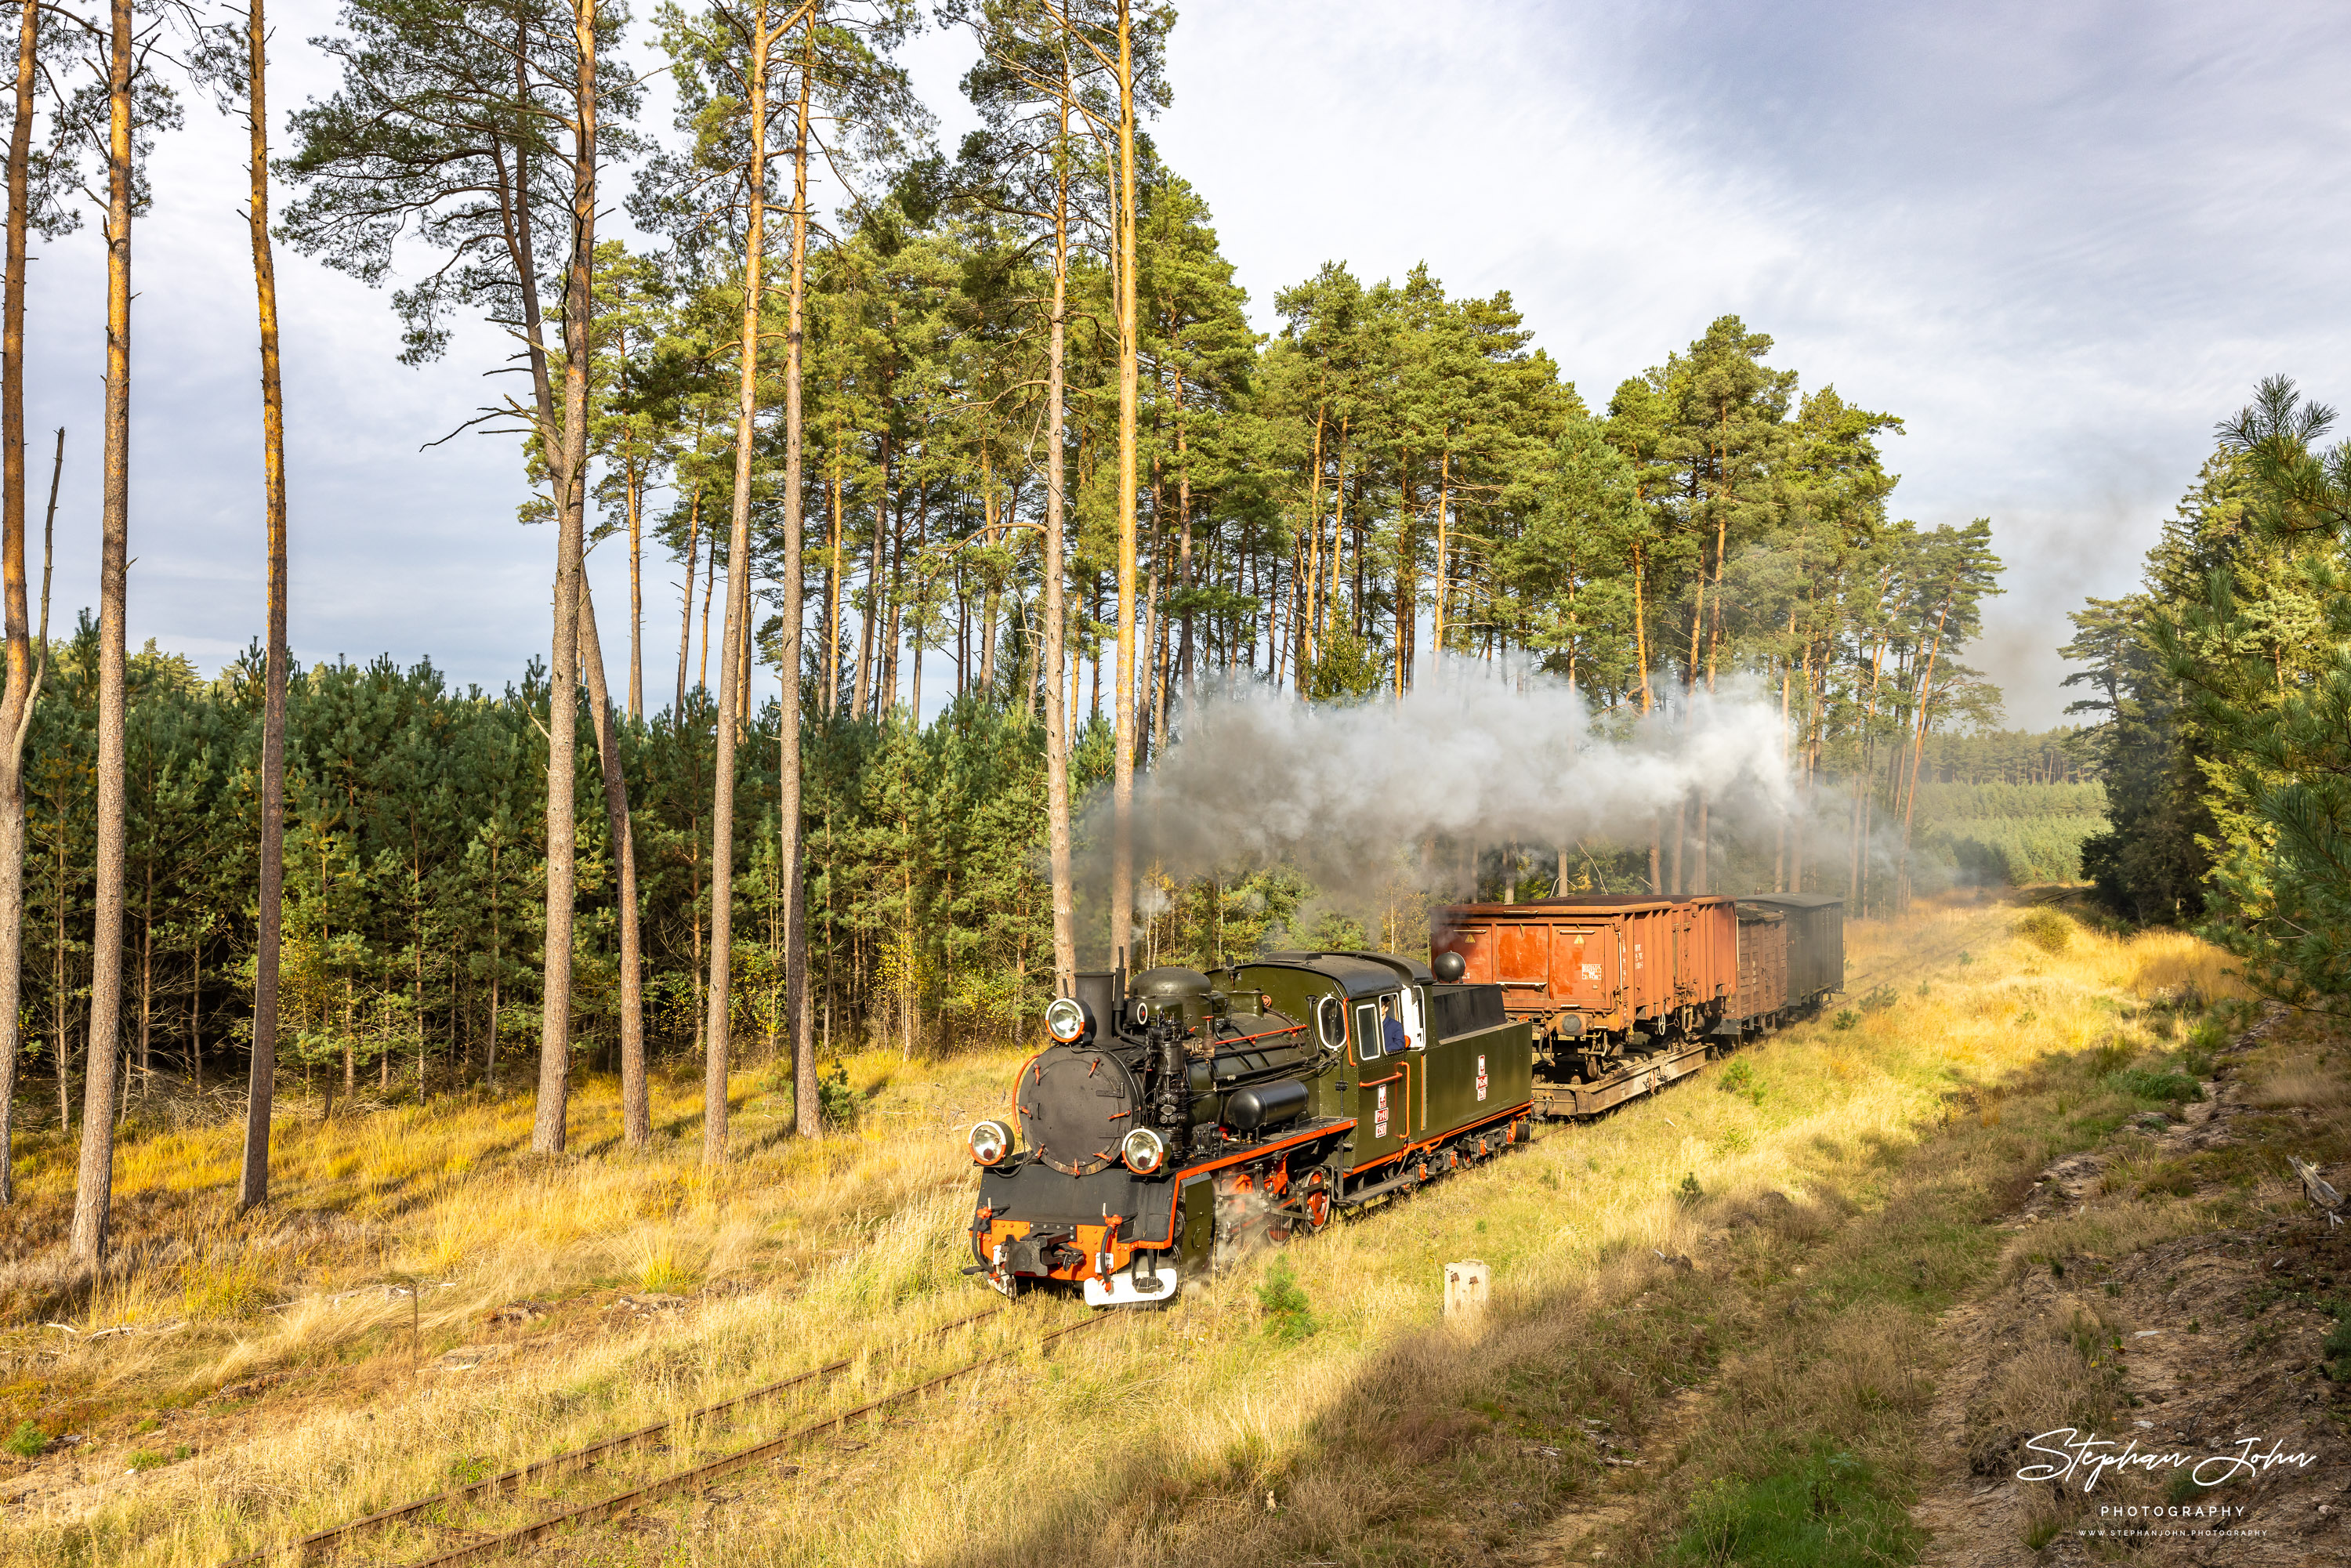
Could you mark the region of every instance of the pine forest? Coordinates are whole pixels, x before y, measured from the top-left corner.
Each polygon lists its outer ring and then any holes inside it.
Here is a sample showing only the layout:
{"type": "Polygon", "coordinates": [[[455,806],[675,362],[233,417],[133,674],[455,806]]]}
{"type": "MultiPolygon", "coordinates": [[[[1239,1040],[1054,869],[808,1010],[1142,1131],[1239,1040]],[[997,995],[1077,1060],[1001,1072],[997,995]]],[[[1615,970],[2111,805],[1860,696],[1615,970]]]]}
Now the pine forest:
{"type": "MultiPolygon", "coordinates": [[[[1924,528],[1900,517],[1886,445],[1904,423],[1775,359],[1770,334],[1724,315],[1614,389],[1579,389],[1507,293],[1457,295],[1426,267],[1370,282],[1337,260],[1277,291],[1260,332],[1202,197],[1155,150],[1171,11],[1081,0],[959,0],[932,19],[901,0],[600,10],[590,1],[354,0],[321,39],[336,86],[270,123],[260,0],[238,16],[25,10],[11,157],[9,321],[21,337],[27,238],[100,222],[124,313],[145,150],[206,102],[248,129],[271,598],[249,652],[216,674],[124,637],[129,361],[110,361],[104,574],[93,612],[35,551],[42,474],[24,428],[21,355],[7,358],[8,768],[0,901],[5,1095],[16,1126],[80,1136],[86,1161],[163,1080],[248,1116],[245,1200],[265,1196],[272,1096],[316,1109],[536,1085],[538,1148],[562,1149],[570,1076],[617,1071],[641,1139],[646,1065],[706,1064],[706,1156],[725,1159],[728,1067],[779,1061],[807,1131],[820,1114],[822,1059],[881,1044],[912,1055],[1025,1039],[1073,968],[1295,939],[1328,946],[1424,941],[1426,900],[1563,892],[1813,890],[1889,909],[1920,888],[2070,878],[2105,807],[2077,735],[2001,732],[2001,694],[1959,658],[2001,576],[1988,522],[1924,528]],[[1694,789],[1609,842],[1449,842],[1411,911],[1352,906],[1281,863],[1172,869],[1134,851],[1134,791],[1203,707],[1245,689],[1321,707],[1396,704],[1450,672],[1572,692],[1598,735],[1667,736],[1717,695],[1767,709],[1796,800],[1760,836],[1694,789]],[[296,663],[284,643],[286,507],[274,258],[284,246],[381,287],[413,364],[465,350],[472,323],[517,346],[503,401],[460,427],[508,434],[554,562],[549,651],[500,690],[457,689],[429,663],[296,663]],[[926,21],[968,33],[978,58],[961,84],[981,129],[943,147],[900,56],[926,21]],[[594,605],[581,564],[590,548],[627,555],[628,603],[594,605]],[[642,69],[669,78],[668,123],[653,123],[642,69]]],[[[103,1198],[78,1220],[77,1247],[101,1244],[103,1198]]]]}

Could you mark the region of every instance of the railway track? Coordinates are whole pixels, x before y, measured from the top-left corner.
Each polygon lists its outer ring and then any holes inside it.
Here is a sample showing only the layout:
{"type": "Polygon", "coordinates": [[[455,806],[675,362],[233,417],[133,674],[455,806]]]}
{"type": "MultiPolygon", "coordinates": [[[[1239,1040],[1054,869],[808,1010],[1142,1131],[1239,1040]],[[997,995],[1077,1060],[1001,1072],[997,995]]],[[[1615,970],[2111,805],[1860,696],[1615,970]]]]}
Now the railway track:
{"type": "MultiPolygon", "coordinates": [[[[580,1504],[421,1560],[413,1568],[443,1568],[487,1562],[567,1529],[615,1519],[646,1504],[696,1489],[729,1473],[768,1461],[811,1439],[906,1404],[1012,1358],[1025,1348],[1044,1346],[1108,1321],[1106,1314],[1088,1317],[1017,1345],[974,1360],[882,1397],[594,1500],[580,1504]]],[[[222,1568],[253,1568],[265,1563],[308,1563],[409,1521],[441,1523],[427,1517],[441,1510],[480,1505],[570,1472],[589,1469],[620,1454],[657,1445],[664,1437],[719,1419],[848,1370],[859,1359],[852,1355],[677,1416],[512,1469],[497,1476],[411,1501],[232,1560],[222,1568]]],[[[903,1341],[901,1348],[910,1348],[1012,1312],[999,1305],[903,1341]]]]}

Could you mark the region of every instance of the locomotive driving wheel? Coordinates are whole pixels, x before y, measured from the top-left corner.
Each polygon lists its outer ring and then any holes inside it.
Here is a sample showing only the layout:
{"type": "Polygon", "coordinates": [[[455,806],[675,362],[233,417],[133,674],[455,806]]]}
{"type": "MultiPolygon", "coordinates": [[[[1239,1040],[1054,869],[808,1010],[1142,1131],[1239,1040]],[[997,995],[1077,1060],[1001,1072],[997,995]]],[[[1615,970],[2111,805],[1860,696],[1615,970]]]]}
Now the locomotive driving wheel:
{"type": "Polygon", "coordinates": [[[1327,1228],[1334,1212],[1332,1185],[1328,1169],[1317,1168],[1305,1177],[1299,1203],[1304,1228],[1308,1234],[1319,1233],[1327,1228]]]}

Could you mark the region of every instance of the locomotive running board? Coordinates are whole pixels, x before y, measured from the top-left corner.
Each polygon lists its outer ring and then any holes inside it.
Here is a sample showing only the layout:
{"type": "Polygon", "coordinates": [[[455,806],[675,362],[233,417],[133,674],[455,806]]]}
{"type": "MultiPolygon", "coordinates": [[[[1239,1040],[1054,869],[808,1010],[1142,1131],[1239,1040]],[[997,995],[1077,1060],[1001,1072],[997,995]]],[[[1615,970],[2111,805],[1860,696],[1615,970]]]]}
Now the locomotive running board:
{"type": "Polygon", "coordinates": [[[1596,1084],[1556,1085],[1537,1082],[1531,1092],[1537,1114],[1552,1120],[1593,1115],[1697,1071],[1708,1058],[1708,1046],[1701,1041],[1596,1084]]]}

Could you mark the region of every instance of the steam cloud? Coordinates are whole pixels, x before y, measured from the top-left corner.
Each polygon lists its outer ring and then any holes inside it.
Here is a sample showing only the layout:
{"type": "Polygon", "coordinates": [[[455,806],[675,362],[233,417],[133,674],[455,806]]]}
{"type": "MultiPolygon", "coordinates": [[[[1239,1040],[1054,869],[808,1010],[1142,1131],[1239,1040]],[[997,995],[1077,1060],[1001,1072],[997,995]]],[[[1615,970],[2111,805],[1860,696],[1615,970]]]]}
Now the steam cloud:
{"type": "MultiPolygon", "coordinates": [[[[1647,843],[1657,814],[1697,794],[1708,801],[1716,835],[1771,832],[1794,814],[1797,795],[1782,760],[1779,706],[1750,687],[1695,694],[1688,705],[1625,724],[1618,715],[1597,716],[1568,685],[1536,673],[1456,660],[1440,675],[1426,674],[1401,702],[1377,695],[1355,706],[1310,706],[1261,687],[1217,692],[1189,706],[1179,738],[1137,782],[1134,840],[1137,869],[1154,864],[1177,879],[1285,861],[1341,898],[1395,877],[1400,855],[1433,842],[1587,845],[1595,852],[1647,843]]],[[[1088,810],[1089,891],[1099,891],[1108,870],[1109,801],[1102,798],[1088,810]]]]}

